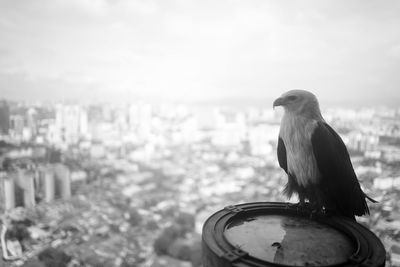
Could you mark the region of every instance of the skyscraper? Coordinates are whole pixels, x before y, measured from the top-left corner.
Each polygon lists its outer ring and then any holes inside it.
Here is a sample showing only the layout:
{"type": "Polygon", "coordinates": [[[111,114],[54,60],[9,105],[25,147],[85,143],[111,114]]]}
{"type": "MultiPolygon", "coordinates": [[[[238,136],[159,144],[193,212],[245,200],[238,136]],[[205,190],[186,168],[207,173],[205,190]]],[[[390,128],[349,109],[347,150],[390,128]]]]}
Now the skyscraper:
{"type": "Polygon", "coordinates": [[[0,134],[6,135],[9,133],[10,123],[10,111],[8,103],[4,100],[0,100],[0,134]]]}
{"type": "Polygon", "coordinates": [[[57,131],[60,135],[62,141],[69,144],[78,142],[79,138],[86,135],[88,132],[88,117],[87,113],[85,109],[77,105],[58,105],[56,109],[56,120],[55,122],[57,131]]]}

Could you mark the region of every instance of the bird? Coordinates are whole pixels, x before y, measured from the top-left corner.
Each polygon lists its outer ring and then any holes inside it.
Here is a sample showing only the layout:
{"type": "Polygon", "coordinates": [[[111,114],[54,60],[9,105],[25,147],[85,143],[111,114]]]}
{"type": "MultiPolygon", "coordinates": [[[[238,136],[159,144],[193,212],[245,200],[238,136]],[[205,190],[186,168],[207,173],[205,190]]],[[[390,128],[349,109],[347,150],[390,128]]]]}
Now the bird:
{"type": "Polygon", "coordinates": [[[305,207],[307,203],[311,206],[313,211],[329,211],[333,214],[346,217],[355,220],[355,216],[369,215],[369,209],[366,199],[374,203],[377,202],[365,194],[361,188],[353,167],[347,148],[339,134],[325,121],[321,113],[319,103],[316,96],[311,92],[304,90],[290,90],[282,95],[273,102],[273,108],[281,106],[284,110],[280,126],[277,148],[277,154],[279,165],[286,173],[289,178],[283,192],[289,199],[296,193],[299,199],[298,207],[305,207]]]}

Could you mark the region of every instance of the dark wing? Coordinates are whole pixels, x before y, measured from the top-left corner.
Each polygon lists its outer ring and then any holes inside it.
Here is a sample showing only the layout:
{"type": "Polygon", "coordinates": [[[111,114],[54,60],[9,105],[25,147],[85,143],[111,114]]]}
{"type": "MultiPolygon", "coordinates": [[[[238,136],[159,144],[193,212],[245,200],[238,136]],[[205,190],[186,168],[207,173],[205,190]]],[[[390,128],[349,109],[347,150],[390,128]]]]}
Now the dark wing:
{"type": "Polygon", "coordinates": [[[291,197],[294,192],[298,192],[298,186],[295,179],[293,175],[288,173],[287,166],[287,157],[285,145],[282,138],[279,135],[277,151],[278,161],[280,166],[288,175],[288,182],[285,187],[283,191],[284,194],[289,198],[291,197]]]}
{"type": "Polygon", "coordinates": [[[280,167],[285,170],[286,174],[288,172],[287,169],[287,160],[286,149],[283,141],[281,137],[279,137],[278,142],[277,152],[278,160],[280,167]]]}
{"type": "Polygon", "coordinates": [[[361,188],[354,170],[346,147],[339,135],[325,122],[319,122],[312,135],[311,140],[314,154],[321,176],[321,189],[327,198],[341,214],[351,217],[355,215],[359,216],[370,213],[365,199],[365,195],[361,188]]]}
{"type": "Polygon", "coordinates": [[[277,153],[278,157],[278,161],[280,166],[288,175],[288,181],[284,188],[283,193],[289,198],[291,197],[294,192],[299,192],[299,188],[295,178],[293,174],[288,173],[287,164],[287,157],[286,148],[282,138],[279,135],[277,153]]]}

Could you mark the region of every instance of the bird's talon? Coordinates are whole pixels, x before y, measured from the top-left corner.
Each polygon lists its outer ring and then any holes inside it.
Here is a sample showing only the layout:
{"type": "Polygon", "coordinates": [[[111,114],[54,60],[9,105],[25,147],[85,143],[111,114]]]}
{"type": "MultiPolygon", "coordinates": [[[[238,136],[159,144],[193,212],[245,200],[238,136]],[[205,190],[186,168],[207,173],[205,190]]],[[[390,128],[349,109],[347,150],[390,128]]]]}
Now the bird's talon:
{"type": "Polygon", "coordinates": [[[296,211],[298,213],[304,212],[308,208],[305,202],[301,202],[297,203],[287,203],[286,208],[287,209],[292,209],[296,211]]]}

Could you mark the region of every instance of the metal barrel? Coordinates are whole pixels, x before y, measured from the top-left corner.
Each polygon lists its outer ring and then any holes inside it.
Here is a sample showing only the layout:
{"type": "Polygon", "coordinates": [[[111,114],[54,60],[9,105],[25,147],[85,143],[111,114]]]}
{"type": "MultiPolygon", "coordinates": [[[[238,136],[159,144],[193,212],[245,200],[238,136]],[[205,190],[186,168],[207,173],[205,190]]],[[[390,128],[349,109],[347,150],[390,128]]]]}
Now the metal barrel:
{"type": "Polygon", "coordinates": [[[386,252],[379,238],[365,227],[352,220],[323,213],[316,213],[307,208],[299,208],[289,203],[263,202],[258,202],[235,205],[226,207],[209,217],[203,226],[202,240],[203,254],[203,266],[207,267],[288,266],[354,266],[377,267],[385,266],[386,252]]]}

